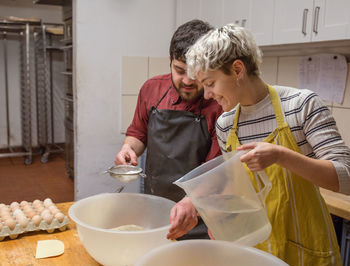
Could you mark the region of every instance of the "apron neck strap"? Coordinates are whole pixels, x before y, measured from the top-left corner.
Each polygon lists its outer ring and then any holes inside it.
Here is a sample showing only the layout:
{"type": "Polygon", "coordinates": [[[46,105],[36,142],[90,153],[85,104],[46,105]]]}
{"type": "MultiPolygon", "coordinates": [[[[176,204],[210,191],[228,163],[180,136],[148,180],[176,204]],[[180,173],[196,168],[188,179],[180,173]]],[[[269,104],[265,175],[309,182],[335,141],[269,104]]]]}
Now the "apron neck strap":
{"type": "Polygon", "coordinates": [[[157,108],[160,103],[164,98],[167,94],[172,86],[172,84],[166,91],[161,98],[157,103],[155,107],[157,108]]]}
{"type": "MultiPolygon", "coordinates": [[[[156,108],[158,107],[161,102],[167,94],[171,88],[173,86],[171,85],[166,91],[161,98],[157,103],[155,107],[156,108]]],[[[203,105],[203,102],[204,96],[201,96],[200,103],[199,113],[199,117],[201,117],[201,113],[203,105]]]]}
{"type": "Polygon", "coordinates": [[[281,106],[279,97],[278,96],[276,90],[272,86],[268,85],[268,89],[269,91],[270,97],[273,107],[276,119],[277,125],[279,128],[284,126],[285,122],[284,117],[281,106]]]}
{"type": "MultiPolygon", "coordinates": [[[[273,107],[276,118],[277,123],[277,127],[283,127],[285,123],[284,118],[279,98],[276,91],[272,86],[268,85],[268,89],[270,97],[273,107]]],[[[236,132],[238,128],[238,123],[240,111],[240,104],[238,104],[237,107],[234,119],[233,128],[234,131],[236,132]]]]}

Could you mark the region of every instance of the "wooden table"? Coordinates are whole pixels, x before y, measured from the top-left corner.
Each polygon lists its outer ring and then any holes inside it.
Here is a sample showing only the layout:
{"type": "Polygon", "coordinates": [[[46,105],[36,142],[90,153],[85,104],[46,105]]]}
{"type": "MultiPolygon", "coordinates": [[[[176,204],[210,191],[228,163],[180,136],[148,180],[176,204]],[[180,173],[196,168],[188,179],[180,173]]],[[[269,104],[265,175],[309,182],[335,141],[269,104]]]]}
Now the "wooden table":
{"type": "MultiPolygon", "coordinates": [[[[61,232],[57,230],[50,234],[45,231],[34,232],[30,232],[19,235],[18,239],[11,240],[7,237],[4,241],[0,241],[0,266],[13,265],[29,265],[27,266],[42,265],[48,266],[55,265],[65,266],[74,265],[82,265],[86,266],[93,265],[99,265],[86,251],[80,241],[75,224],[71,219],[66,231],[61,232]],[[35,259],[36,248],[38,240],[46,240],[49,239],[57,239],[63,241],[66,249],[62,255],[55,257],[40,259],[35,259]]],[[[323,189],[320,189],[323,196],[331,213],[345,219],[350,220],[350,196],[342,195],[342,194],[323,189]]],[[[60,203],[56,204],[59,209],[66,215],[67,215],[69,207],[74,203],[72,201],[67,203],[60,203]]]]}
{"type": "MultiPolygon", "coordinates": [[[[82,265],[86,266],[93,265],[100,265],[87,253],[79,239],[75,224],[71,219],[66,231],[61,232],[57,230],[50,234],[45,231],[30,232],[19,235],[17,239],[11,240],[8,237],[4,240],[0,242],[0,266],[11,265],[25,265],[29,266],[38,265],[43,265],[48,266],[52,265],[69,266],[82,265]],[[39,240],[49,240],[54,239],[60,240],[64,243],[65,249],[64,253],[62,255],[55,257],[40,259],[35,258],[37,242],[39,240]]],[[[55,205],[66,215],[67,215],[69,207],[74,203],[70,202],[68,203],[59,203],[55,205]]]]}
{"type": "Polygon", "coordinates": [[[330,213],[350,221],[350,196],[338,193],[328,190],[320,188],[320,191],[327,205],[328,209],[330,213]]]}

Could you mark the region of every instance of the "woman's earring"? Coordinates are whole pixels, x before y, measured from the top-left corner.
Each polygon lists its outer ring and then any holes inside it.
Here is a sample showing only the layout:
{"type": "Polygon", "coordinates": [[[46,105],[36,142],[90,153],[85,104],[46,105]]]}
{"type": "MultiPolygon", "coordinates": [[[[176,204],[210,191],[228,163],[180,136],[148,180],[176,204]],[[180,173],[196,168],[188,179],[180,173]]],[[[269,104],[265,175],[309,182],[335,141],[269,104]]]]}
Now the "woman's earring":
{"type": "Polygon", "coordinates": [[[236,81],[236,85],[239,89],[240,85],[240,79],[241,78],[237,77],[236,81]]]}

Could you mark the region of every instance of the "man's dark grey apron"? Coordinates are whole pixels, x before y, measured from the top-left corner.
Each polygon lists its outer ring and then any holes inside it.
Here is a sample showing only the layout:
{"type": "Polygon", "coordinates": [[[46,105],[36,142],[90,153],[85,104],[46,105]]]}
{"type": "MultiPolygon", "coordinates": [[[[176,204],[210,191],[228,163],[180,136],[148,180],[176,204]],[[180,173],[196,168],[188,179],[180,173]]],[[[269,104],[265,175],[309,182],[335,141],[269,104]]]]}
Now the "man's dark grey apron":
{"type": "MultiPolygon", "coordinates": [[[[151,107],[149,114],[148,129],[147,148],[146,167],[145,171],[147,176],[144,180],[144,191],[145,193],[164,197],[178,202],[185,196],[185,192],[179,187],[172,183],[204,162],[211,146],[211,140],[205,117],[201,115],[202,103],[201,99],[200,114],[194,114],[188,111],[178,110],[156,109],[169,91],[170,87],[155,106],[151,107]]],[[[186,235],[177,240],[188,239],[208,238],[206,225],[199,219],[198,225],[186,235]]]]}

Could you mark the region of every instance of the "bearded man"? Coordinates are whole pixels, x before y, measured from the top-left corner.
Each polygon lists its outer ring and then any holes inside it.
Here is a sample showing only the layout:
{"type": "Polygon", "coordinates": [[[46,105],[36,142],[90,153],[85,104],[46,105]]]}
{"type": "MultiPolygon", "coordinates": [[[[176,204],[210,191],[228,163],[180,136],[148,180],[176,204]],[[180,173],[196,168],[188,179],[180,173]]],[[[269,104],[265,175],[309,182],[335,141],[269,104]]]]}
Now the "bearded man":
{"type": "MultiPolygon", "coordinates": [[[[173,227],[176,227],[178,223],[182,223],[185,216],[181,207],[182,203],[186,203],[188,199],[182,189],[173,184],[173,182],[201,164],[212,159],[221,154],[218,144],[215,129],[216,120],[221,115],[222,110],[215,100],[206,100],[203,96],[203,88],[199,81],[191,79],[187,76],[185,54],[197,39],[212,29],[209,24],[200,20],[192,20],[178,27],[171,40],[170,47],[170,67],[171,73],[154,77],[146,81],[140,90],[136,108],[132,122],[127,131],[123,146],[114,159],[115,165],[128,164],[137,165],[137,159],[147,147],[146,166],[145,172],[147,176],[144,180],[143,192],[149,194],[165,197],[179,203],[173,208],[170,218],[173,227]]],[[[197,227],[180,239],[208,238],[207,230],[200,218],[197,227]]],[[[173,239],[178,237],[171,233],[172,227],[168,237],[173,239]]],[[[189,211],[196,215],[196,210],[192,207],[189,211]]]]}

